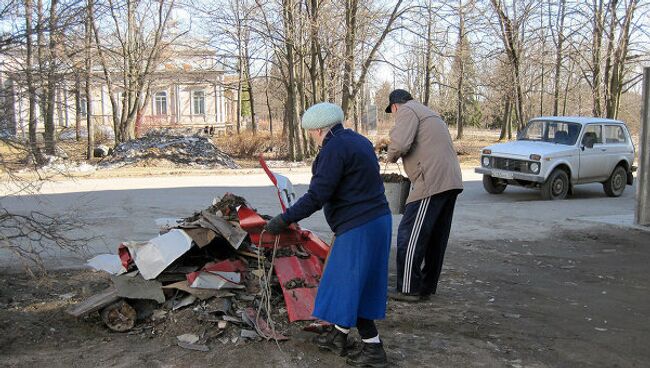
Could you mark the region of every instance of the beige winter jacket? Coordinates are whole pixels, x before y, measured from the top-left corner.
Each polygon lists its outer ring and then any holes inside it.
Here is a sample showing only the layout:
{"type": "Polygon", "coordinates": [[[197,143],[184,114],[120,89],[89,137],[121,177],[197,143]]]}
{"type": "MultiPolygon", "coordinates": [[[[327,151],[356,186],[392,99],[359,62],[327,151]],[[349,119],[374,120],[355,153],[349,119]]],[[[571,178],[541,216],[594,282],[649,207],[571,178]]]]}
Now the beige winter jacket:
{"type": "Polygon", "coordinates": [[[439,115],[421,103],[412,100],[399,106],[396,116],[395,125],[390,133],[391,141],[388,148],[388,158],[389,162],[395,162],[402,156],[404,169],[412,184],[410,193],[407,199],[407,204],[445,191],[463,188],[461,170],[454,146],[446,124],[439,115]]]}

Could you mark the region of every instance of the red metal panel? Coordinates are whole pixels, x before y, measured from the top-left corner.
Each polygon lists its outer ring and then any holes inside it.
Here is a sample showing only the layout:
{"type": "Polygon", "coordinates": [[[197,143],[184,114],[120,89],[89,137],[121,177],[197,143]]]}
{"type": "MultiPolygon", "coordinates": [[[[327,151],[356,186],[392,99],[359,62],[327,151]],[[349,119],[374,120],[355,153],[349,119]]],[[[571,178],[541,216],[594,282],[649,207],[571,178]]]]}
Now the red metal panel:
{"type": "Polygon", "coordinates": [[[303,239],[305,239],[302,245],[307,251],[323,260],[326,259],[329,252],[330,247],[314,234],[312,232],[305,230],[301,230],[301,234],[303,239]]]}
{"type": "Polygon", "coordinates": [[[238,210],[238,215],[241,228],[250,233],[255,233],[259,234],[263,229],[267,221],[265,220],[258,214],[254,210],[242,205],[238,210]]]}
{"type": "Polygon", "coordinates": [[[301,320],[309,320],[314,319],[312,315],[317,289],[322,272],[322,262],[316,257],[312,255],[308,258],[300,258],[296,256],[283,257],[275,259],[274,268],[282,289],[287,308],[288,315],[290,322],[301,320]]]}
{"type": "Polygon", "coordinates": [[[322,273],[322,264],[319,259],[311,255],[309,258],[303,259],[296,256],[275,258],[275,272],[282,287],[284,288],[286,283],[292,280],[302,280],[305,286],[313,287],[317,287],[322,273]]]}
{"type": "MultiPolygon", "coordinates": [[[[314,306],[317,289],[323,269],[323,262],[329,253],[329,247],[313,233],[302,229],[297,224],[293,224],[279,235],[278,248],[291,248],[294,253],[302,253],[297,249],[303,249],[310,255],[306,258],[301,258],[294,255],[276,258],[274,265],[274,271],[281,285],[290,322],[301,320],[313,320],[312,314],[314,306]]],[[[269,233],[261,233],[267,221],[253,210],[242,205],[238,210],[240,225],[249,235],[252,243],[256,245],[261,245],[266,248],[272,248],[276,242],[276,236],[269,233]]]]}
{"type": "Polygon", "coordinates": [[[288,290],[283,289],[283,294],[285,301],[290,322],[301,320],[314,320],[315,318],[311,316],[314,306],[317,290],[316,288],[296,288],[288,290]]]}

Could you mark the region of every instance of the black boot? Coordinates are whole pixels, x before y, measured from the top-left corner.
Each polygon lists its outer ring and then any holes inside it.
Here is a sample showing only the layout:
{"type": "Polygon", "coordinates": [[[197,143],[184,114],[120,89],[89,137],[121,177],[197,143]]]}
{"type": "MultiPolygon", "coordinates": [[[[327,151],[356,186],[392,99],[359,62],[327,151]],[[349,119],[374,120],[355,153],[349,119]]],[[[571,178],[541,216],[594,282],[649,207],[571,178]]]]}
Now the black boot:
{"type": "Polygon", "coordinates": [[[349,350],[353,345],[348,339],[348,334],[346,334],[333,327],[331,331],[322,334],[316,337],[314,341],[319,348],[324,350],[328,350],[333,352],[341,356],[346,356],[349,350]]]}
{"type": "Polygon", "coordinates": [[[387,356],[383,348],[383,343],[363,343],[362,349],[354,354],[350,355],[345,362],[349,365],[361,367],[371,367],[380,368],[388,366],[387,356]]]}

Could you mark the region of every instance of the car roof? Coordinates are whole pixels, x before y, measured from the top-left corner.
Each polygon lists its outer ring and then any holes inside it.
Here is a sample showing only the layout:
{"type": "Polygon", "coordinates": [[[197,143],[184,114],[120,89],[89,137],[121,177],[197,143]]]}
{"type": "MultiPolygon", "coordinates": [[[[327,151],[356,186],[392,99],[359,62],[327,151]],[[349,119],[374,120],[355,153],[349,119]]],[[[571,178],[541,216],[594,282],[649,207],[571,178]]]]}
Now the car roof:
{"type": "Polygon", "coordinates": [[[589,123],[608,123],[625,124],[621,121],[612,119],[593,117],[568,116],[543,116],[541,117],[537,117],[530,120],[533,121],[541,120],[548,121],[556,121],[563,122],[578,123],[583,125],[589,123]]]}

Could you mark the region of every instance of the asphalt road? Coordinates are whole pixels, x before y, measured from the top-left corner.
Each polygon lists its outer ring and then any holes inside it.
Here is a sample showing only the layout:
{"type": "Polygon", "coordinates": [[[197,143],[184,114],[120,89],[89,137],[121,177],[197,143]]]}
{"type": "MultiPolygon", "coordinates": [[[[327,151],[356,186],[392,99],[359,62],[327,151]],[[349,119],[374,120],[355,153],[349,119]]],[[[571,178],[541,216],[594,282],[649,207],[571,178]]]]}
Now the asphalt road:
{"type": "MultiPolygon", "coordinates": [[[[37,211],[56,217],[72,216],[84,221],[84,226],[76,234],[95,238],[86,249],[75,254],[52,248],[46,249],[43,256],[49,268],[75,267],[82,266],[87,258],[95,254],[115,252],[120,242],[131,240],[147,240],[157,235],[156,219],[164,217],[184,217],[210,205],[214,198],[229,192],[245,197],[260,213],[274,215],[280,211],[278,200],[268,178],[261,173],[241,175],[87,179],[46,183],[38,195],[5,196],[1,205],[10,211],[21,213],[37,211]]],[[[593,227],[595,223],[581,219],[596,216],[631,216],[634,211],[635,187],[628,187],[621,198],[607,198],[600,184],[578,186],[573,197],[563,201],[542,201],[537,191],[510,186],[502,195],[490,195],[483,190],[480,177],[469,170],[464,170],[465,189],[458,200],[450,242],[504,240],[536,240],[563,230],[593,227]]],[[[313,230],[329,242],[331,234],[321,211],[300,223],[303,227],[313,230]]],[[[306,191],[310,175],[305,168],[283,172],[293,181],[298,197],[306,191]]],[[[14,268],[17,264],[10,252],[0,250],[0,269],[14,268]]],[[[394,236],[401,216],[394,216],[394,236]]]]}

